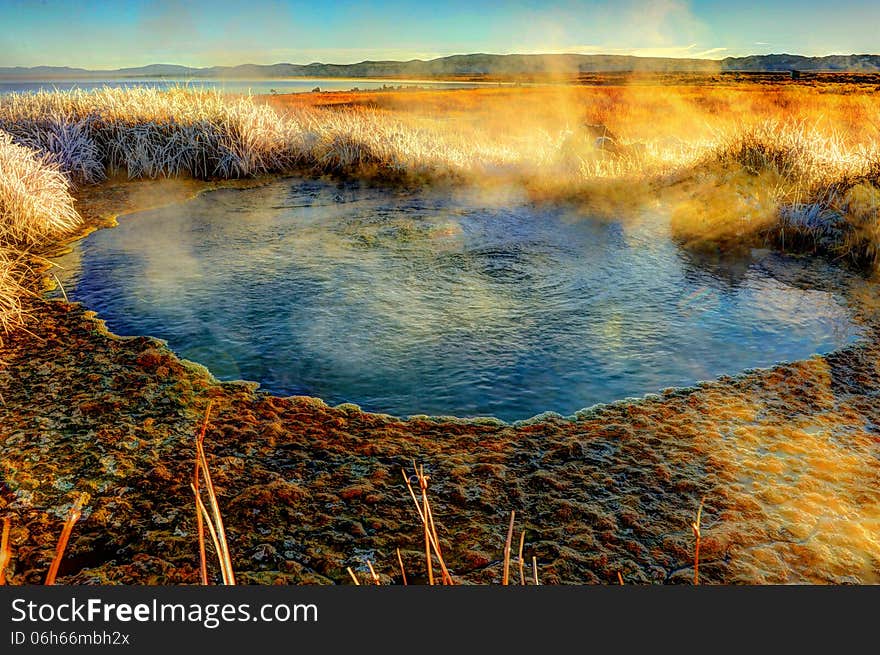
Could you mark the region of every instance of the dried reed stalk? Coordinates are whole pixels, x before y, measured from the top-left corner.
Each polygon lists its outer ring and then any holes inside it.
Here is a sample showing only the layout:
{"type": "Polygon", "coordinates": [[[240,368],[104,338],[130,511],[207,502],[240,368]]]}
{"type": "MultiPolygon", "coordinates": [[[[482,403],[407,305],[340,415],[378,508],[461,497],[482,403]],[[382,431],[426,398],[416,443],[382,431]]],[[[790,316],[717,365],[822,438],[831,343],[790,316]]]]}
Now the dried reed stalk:
{"type": "MultiPolygon", "coordinates": [[[[208,585],[207,564],[205,542],[204,520],[203,515],[200,509],[201,502],[199,493],[200,489],[200,459],[197,454],[195,460],[192,486],[195,498],[195,510],[197,521],[197,529],[199,546],[200,564],[200,576],[202,585],[208,585]]],[[[196,442],[203,442],[206,432],[213,401],[209,401],[200,430],[196,437],[196,442]]]]}
{"type": "Polygon", "coordinates": [[[398,560],[400,567],[402,578],[402,582],[404,586],[407,586],[407,578],[399,547],[396,550],[398,560]]]}
{"type": "Polygon", "coordinates": [[[11,526],[11,520],[7,517],[3,517],[3,524],[2,537],[0,537],[0,585],[4,585],[6,583],[5,572],[7,566],[11,558],[11,549],[9,543],[9,538],[11,526]]]}
{"type": "Polygon", "coordinates": [[[511,511],[510,520],[504,550],[504,557],[503,568],[502,585],[507,586],[509,583],[509,576],[510,556],[515,516],[515,511],[511,511]]]}
{"type": "Polygon", "coordinates": [[[695,538],[694,571],[694,585],[699,585],[699,561],[701,537],[701,515],[703,508],[705,497],[703,497],[697,510],[695,521],[690,524],[695,538]]]}
{"type": "Polygon", "coordinates": [[[374,568],[370,560],[367,560],[367,564],[373,581],[376,586],[380,586],[380,580],[374,569],[374,568]]]}
{"type": "Polygon", "coordinates": [[[423,471],[419,470],[418,476],[422,498],[422,517],[424,530],[425,544],[426,567],[429,585],[434,586],[433,564],[431,554],[431,538],[429,522],[427,518],[428,510],[428,503],[426,490],[427,482],[423,475],[423,471]]]}
{"type": "Polygon", "coordinates": [[[424,467],[417,467],[413,461],[414,477],[418,480],[421,492],[421,504],[413,488],[411,477],[402,469],[403,478],[415,506],[420,519],[423,524],[426,543],[426,555],[429,583],[433,585],[433,576],[431,552],[432,547],[440,566],[443,578],[443,585],[453,585],[454,581],[448,570],[439,545],[439,539],[428,499],[427,492],[429,477],[424,475],[424,467]]]}
{"type": "Polygon", "coordinates": [[[82,512],[82,507],[86,500],[87,494],[82,494],[76,501],[71,508],[63,528],[56,547],[56,552],[46,578],[45,585],[54,585],[63,556],[72,531],[82,512]]]}
{"type": "Polygon", "coordinates": [[[521,534],[519,545],[518,554],[518,562],[520,578],[520,584],[524,586],[525,584],[525,577],[524,568],[523,553],[525,534],[525,530],[523,530],[521,534]]]}
{"type": "Polygon", "coordinates": [[[209,404],[202,426],[196,440],[196,451],[197,459],[195,467],[195,479],[191,486],[196,500],[199,532],[200,562],[202,569],[202,577],[203,583],[207,583],[207,576],[204,546],[204,531],[202,519],[206,522],[214,543],[221,571],[221,576],[225,585],[235,585],[235,577],[223,522],[203,445],[211,405],[209,404]],[[210,507],[210,515],[201,498],[199,483],[199,476],[203,477],[210,507]]]}

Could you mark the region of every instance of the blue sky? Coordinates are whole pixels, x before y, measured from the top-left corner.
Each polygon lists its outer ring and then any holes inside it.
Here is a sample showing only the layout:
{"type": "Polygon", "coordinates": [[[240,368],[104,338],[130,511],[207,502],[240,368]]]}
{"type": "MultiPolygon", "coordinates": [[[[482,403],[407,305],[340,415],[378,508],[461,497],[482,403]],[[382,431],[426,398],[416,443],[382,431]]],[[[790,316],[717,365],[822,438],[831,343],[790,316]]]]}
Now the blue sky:
{"type": "Polygon", "coordinates": [[[644,55],[720,58],[726,56],[784,52],[814,55],[837,53],[880,53],[880,0],[797,1],[787,0],[767,3],[706,0],[643,0],[540,2],[529,1],[427,0],[404,2],[399,0],[341,1],[252,0],[248,2],[161,0],[0,0],[0,66],[66,65],[93,68],[112,68],[157,63],[176,63],[194,66],[247,63],[308,63],[314,61],[345,63],[371,59],[422,59],[459,53],[599,52],[644,55]]]}

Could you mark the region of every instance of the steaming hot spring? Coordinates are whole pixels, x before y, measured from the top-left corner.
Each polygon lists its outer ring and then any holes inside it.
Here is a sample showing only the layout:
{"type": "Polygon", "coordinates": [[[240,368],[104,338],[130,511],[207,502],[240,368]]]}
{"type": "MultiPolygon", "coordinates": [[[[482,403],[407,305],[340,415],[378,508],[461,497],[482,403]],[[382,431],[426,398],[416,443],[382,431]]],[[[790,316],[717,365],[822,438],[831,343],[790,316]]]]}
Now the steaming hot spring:
{"type": "Polygon", "coordinates": [[[96,311],[115,334],[160,336],[181,356],[202,364],[221,380],[248,379],[276,395],[314,395],[332,403],[354,403],[367,410],[398,415],[490,416],[511,422],[549,411],[569,415],[592,405],[645,394],[833,350],[858,338],[860,329],[845,301],[850,274],[819,258],[800,258],[762,250],[720,260],[704,260],[675,246],[662,215],[647,213],[615,219],[598,218],[572,206],[535,204],[516,194],[401,190],[287,177],[258,188],[213,190],[185,203],[121,217],[118,228],[94,232],[61,258],[61,286],[69,297],[96,311]]]}

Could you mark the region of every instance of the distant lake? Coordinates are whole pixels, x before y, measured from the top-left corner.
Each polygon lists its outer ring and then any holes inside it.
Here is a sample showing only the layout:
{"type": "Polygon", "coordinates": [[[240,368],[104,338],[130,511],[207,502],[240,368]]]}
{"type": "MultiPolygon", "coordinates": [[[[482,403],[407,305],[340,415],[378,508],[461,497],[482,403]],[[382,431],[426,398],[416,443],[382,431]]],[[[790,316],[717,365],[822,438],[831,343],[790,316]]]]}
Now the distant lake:
{"type": "Polygon", "coordinates": [[[164,89],[181,86],[197,89],[218,89],[226,93],[259,95],[273,93],[299,93],[311,91],[317,87],[324,91],[344,91],[354,89],[379,89],[384,86],[414,88],[418,87],[436,89],[474,88],[482,86],[499,86],[498,82],[465,82],[387,79],[371,78],[297,78],[258,80],[238,80],[179,78],[112,78],[114,79],[50,80],[0,79],[0,95],[15,92],[29,92],[78,89],[90,91],[106,87],[120,88],[141,87],[164,89]]]}

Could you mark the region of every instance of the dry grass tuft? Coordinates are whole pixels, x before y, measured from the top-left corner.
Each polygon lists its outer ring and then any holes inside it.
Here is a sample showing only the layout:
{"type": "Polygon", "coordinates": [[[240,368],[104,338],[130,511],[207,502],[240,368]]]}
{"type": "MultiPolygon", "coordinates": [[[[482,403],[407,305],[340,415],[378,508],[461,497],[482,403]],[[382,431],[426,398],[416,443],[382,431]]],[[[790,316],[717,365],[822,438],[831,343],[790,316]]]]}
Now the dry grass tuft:
{"type": "Polygon", "coordinates": [[[773,119],[761,122],[722,136],[714,154],[720,161],[737,163],[748,172],[756,175],[769,170],[805,189],[842,173],[859,164],[857,153],[848,151],[840,135],[826,133],[802,120],[783,122],[773,119]]]}
{"type": "Polygon", "coordinates": [[[195,440],[196,448],[196,457],[193,480],[190,486],[194,494],[196,508],[197,526],[200,560],[200,574],[202,585],[208,585],[208,579],[204,528],[207,526],[217,556],[224,585],[235,585],[235,578],[224,526],[204,449],[204,440],[212,406],[210,402],[195,440]],[[203,477],[211,513],[202,500],[201,489],[201,481],[203,477]]]}
{"type": "Polygon", "coordinates": [[[15,143],[9,135],[0,131],[0,243],[8,246],[29,247],[43,243],[47,238],[70,231],[80,224],[80,218],[75,209],[68,182],[58,166],[47,157],[15,143]]]}
{"type": "Polygon", "coordinates": [[[9,135],[0,130],[0,327],[5,335],[11,330],[22,325],[23,320],[21,298],[25,295],[30,272],[27,264],[29,251],[50,241],[59,235],[72,230],[81,222],[75,208],[68,181],[57,164],[52,162],[46,155],[40,155],[30,149],[15,143],[9,135]]]}
{"type": "Polygon", "coordinates": [[[45,585],[49,586],[54,585],[61,562],[68,542],[73,529],[76,523],[82,515],[82,508],[88,498],[87,494],[82,494],[73,505],[69,512],[56,547],[56,552],[52,562],[45,581],[45,585]]]}
{"type": "Polygon", "coordinates": [[[0,128],[5,129],[20,143],[46,153],[78,182],[98,182],[109,172],[125,171],[131,178],[186,175],[197,177],[238,177],[257,174],[286,167],[284,127],[270,108],[258,106],[246,99],[230,100],[218,92],[179,89],[166,92],[146,88],[116,89],[107,88],[94,92],[75,91],[8,95],[0,101],[0,128]]]}
{"type": "Polygon", "coordinates": [[[695,169],[703,178],[675,208],[672,217],[673,234],[685,243],[715,247],[750,247],[769,244],[785,250],[826,253],[838,258],[845,257],[868,269],[876,269],[879,263],[880,234],[880,141],[853,144],[841,134],[804,120],[779,121],[774,119],[730,130],[720,135],[715,146],[707,152],[695,169]]]}

